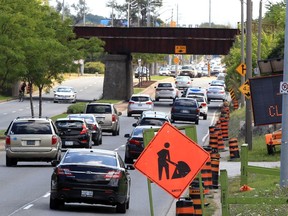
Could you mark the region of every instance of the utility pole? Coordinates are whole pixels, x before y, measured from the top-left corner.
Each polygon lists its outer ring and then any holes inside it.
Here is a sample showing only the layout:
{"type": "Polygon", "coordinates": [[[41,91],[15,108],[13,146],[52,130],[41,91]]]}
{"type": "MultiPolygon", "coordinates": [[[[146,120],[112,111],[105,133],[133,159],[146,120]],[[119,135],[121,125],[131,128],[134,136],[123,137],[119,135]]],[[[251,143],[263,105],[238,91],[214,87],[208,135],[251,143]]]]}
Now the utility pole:
{"type": "MultiPolygon", "coordinates": [[[[247,29],[246,38],[246,77],[247,80],[251,78],[252,78],[252,2],[251,0],[247,0],[247,20],[246,25],[247,29]]],[[[246,125],[246,132],[245,141],[248,145],[248,149],[252,151],[252,108],[252,104],[250,99],[246,99],[246,125]]]]}
{"type": "MultiPolygon", "coordinates": [[[[243,1],[245,0],[240,0],[241,2],[241,63],[244,63],[245,61],[244,44],[244,33],[245,35],[244,30],[244,5],[243,1]]],[[[244,107],[245,103],[245,98],[244,94],[241,94],[240,97],[241,97],[240,99],[240,103],[241,107],[244,107]]],[[[241,85],[243,85],[245,81],[245,77],[243,76],[241,76],[241,85]]]]}
{"type": "MultiPolygon", "coordinates": [[[[288,129],[288,95],[283,93],[282,98],[282,135],[281,146],[280,167],[280,186],[283,187],[287,187],[288,185],[288,172],[287,168],[288,158],[287,156],[288,152],[288,135],[286,132],[288,129]]],[[[288,16],[286,16],[285,23],[285,34],[284,55],[284,61],[283,78],[283,82],[288,82],[288,63],[287,59],[288,47],[288,16]]],[[[286,14],[288,14],[288,7],[286,7],[286,14]]],[[[288,4],[288,0],[286,0],[286,5],[288,4]]]]}

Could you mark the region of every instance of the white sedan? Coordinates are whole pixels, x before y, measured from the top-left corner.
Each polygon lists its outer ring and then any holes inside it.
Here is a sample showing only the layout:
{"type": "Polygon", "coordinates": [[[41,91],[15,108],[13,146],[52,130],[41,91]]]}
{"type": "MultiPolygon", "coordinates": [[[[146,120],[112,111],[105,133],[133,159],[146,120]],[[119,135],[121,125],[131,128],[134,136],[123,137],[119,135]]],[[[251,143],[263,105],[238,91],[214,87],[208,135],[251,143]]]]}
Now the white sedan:
{"type": "Polygon", "coordinates": [[[77,93],[75,89],[73,87],[67,86],[58,86],[54,91],[54,103],[61,102],[70,102],[75,103],[76,101],[76,97],[77,93]]]}

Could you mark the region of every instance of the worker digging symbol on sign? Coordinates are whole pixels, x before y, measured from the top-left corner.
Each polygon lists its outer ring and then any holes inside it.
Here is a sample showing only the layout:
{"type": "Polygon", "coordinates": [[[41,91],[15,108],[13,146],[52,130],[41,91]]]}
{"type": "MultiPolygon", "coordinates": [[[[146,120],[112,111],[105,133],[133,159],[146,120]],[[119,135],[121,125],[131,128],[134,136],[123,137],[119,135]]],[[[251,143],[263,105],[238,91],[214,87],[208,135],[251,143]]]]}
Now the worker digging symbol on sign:
{"type": "Polygon", "coordinates": [[[169,163],[170,163],[176,167],[172,176],[172,179],[181,178],[185,177],[191,170],[187,163],[186,163],[182,161],[178,161],[178,163],[176,163],[170,160],[170,153],[168,149],[170,146],[170,145],[167,141],[164,145],[164,147],[167,149],[162,149],[157,153],[158,155],[158,172],[159,180],[163,179],[162,178],[162,173],[164,168],[165,169],[166,177],[166,179],[169,179],[169,163]]]}
{"type": "Polygon", "coordinates": [[[163,179],[162,178],[162,173],[164,168],[165,169],[166,177],[166,179],[169,179],[169,165],[168,161],[170,161],[170,153],[168,149],[170,146],[170,145],[167,141],[164,145],[165,149],[160,150],[157,154],[158,154],[158,172],[159,180],[163,179]]]}

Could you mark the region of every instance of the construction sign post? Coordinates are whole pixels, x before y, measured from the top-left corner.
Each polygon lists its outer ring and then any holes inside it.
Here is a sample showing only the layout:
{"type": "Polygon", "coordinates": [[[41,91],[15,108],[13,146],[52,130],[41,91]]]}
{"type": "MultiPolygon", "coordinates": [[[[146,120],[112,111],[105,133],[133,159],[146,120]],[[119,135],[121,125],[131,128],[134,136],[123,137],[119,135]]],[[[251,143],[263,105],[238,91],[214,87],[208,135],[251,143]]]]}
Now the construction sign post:
{"type": "Polygon", "coordinates": [[[145,175],[152,181],[165,190],[175,198],[179,198],[208,160],[210,156],[204,149],[172,125],[168,123],[165,123],[138,158],[134,165],[135,168],[145,175]]]}

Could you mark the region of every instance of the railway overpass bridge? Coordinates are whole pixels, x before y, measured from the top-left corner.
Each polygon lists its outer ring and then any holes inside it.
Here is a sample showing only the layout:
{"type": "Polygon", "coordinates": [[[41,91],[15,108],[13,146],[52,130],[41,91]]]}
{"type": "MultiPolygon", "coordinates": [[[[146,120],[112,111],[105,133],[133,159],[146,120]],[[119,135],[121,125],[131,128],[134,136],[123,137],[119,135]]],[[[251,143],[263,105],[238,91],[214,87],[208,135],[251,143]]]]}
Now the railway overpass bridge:
{"type": "Polygon", "coordinates": [[[125,100],[129,99],[133,92],[133,74],[131,60],[131,53],[137,53],[166,54],[175,54],[212,55],[227,55],[234,42],[236,37],[239,33],[239,29],[202,28],[180,28],[162,27],[158,28],[154,27],[133,27],[129,28],[117,27],[103,27],[81,26],[74,26],[74,32],[77,38],[84,38],[97,37],[105,42],[104,50],[109,54],[105,58],[105,74],[103,92],[103,98],[108,99],[118,99],[125,100]]]}

